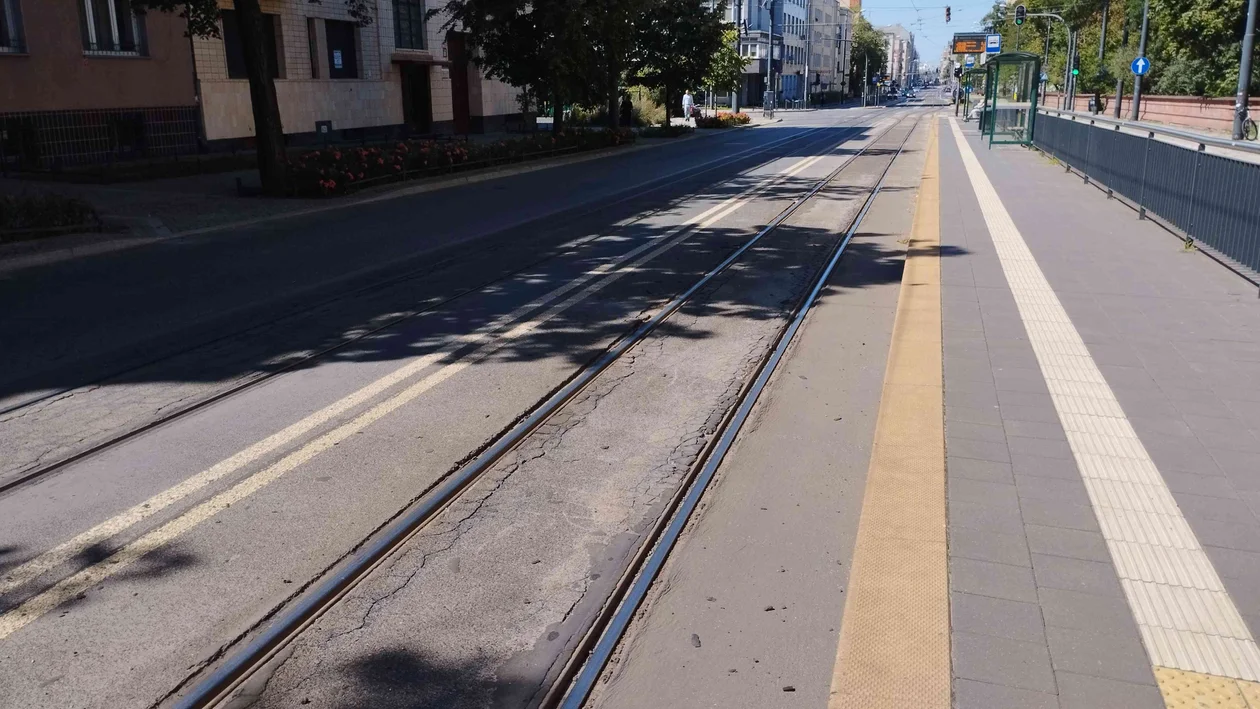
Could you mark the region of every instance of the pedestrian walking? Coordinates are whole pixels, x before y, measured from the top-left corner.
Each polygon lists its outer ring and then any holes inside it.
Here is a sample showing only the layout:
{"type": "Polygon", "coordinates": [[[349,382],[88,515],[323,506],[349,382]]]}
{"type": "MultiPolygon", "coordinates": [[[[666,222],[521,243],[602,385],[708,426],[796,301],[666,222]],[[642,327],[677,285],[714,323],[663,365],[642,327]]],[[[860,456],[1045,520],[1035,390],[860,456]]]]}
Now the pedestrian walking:
{"type": "Polygon", "coordinates": [[[690,123],[693,119],[693,113],[695,104],[693,96],[689,90],[686,90],[682,99],[682,103],[684,122],[690,123]]]}

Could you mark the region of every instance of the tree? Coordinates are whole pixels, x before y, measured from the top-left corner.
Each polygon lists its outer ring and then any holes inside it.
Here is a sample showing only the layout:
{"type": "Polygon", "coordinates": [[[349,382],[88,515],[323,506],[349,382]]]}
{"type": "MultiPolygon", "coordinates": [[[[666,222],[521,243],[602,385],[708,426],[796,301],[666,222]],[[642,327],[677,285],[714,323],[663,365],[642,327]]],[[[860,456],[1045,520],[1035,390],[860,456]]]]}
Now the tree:
{"type": "Polygon", "coordinates": [[[699,86],[705,82],[723,45],[727,26],[723,21],[724,6],[708,7],[708,0],[656,0],[645,12],[641,13],[635,26],[635,49],[629,64],[630,73],[644,86],[661,92],[665,109],[664,125],[669,126],[675,95],[679,90],[699,86]]]}
{"type": "Polygon", "coordinates": [[[593,48],[590,38],[592,23],[584,5],[567,0],[537,0],[527,3],[516,0],[447,0],[443,4],[427,13],[429,19],[441,13],[447,14],[444,29],[460,28],[465,34],[476,64],[487,76],[528,91],[541,100],[551,99],[555,116],[554,131],[562,130],[562,111],[566,99],[586,98],[593,48]]]}
{"type": "Polygon", "coordinates": [[[717,91],[726,92],[735,92],[740,89],[743,73],[748,60],[739,53],[739,32],[732,24],[726,24],[722,36],[721,44],[713,57],[711,66],[704,83],[717,91]]]}
{"type": "MultiPolygon", "coordinates": [[[[284,196],[287,192],[286,157],[282,122],[270,66],[277,59],[267,55],[263,15],[258,0],[235,0],[235,9],[240,27],[245,66],[249,84],[255,129],[257,158],[263,192],[272,196],[284,196]]],[[[187,35],[195,37],[220,37],[219,22],[221,14],[217,0],[133,0],[132,5],[137,11],[152,10],[178,13],[187,21],[187,35]]],[[[351,16],[361,25],[371,24],[372,18],[368,0],[344,0],[351,16]]],[[[317,5],[321,0],[307,0],[317,5]]]]}
{"type": "Polygon", "coordinates": [[[851,70],[849,87],[863,86],[866,91],[864,82],[868,80],[865,73],[867,61],[872,69],[872,76],[881,70],[887,58],[887,54],[884,36],[869,23],[863,16],[858,15],[853,27],[853,39],[851,47],[850,66],[851,70]]]}

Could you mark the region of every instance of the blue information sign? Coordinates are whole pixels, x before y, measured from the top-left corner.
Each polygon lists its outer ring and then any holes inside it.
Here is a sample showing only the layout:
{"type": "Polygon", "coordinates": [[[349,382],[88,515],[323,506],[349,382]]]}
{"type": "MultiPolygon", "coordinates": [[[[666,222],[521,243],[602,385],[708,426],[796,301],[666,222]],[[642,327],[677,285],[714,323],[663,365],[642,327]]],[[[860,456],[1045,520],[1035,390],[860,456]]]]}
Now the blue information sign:
{"type": "Polygon", "coordinates": [[[1131,62],[1131,69],[1134,74],[1140,76],[1147,74],[1149,72],[1151,65],[1147,58],[1139,56],[1131,62]]]}

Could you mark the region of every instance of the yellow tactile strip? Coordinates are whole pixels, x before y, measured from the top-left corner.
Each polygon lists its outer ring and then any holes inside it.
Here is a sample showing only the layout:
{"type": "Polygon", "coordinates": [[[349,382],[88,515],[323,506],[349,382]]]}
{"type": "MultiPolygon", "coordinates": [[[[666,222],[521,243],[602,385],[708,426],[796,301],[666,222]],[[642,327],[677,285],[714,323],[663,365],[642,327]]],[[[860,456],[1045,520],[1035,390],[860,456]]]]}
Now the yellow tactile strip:
{"type": "Polygon", "coordinates": [[[1156,680],[1168,709],[1260,709],[1260,683],[1164,667],[1154,667],[1156,680]]]}
{"type": "Polygon", "coordinates": [[[930,121],[929,145],[904,270],[848,589],[829,703],[829,709],[949,709],[951,701],[947,563],[939,238],[939,171],[936,121],[930,121]]]}

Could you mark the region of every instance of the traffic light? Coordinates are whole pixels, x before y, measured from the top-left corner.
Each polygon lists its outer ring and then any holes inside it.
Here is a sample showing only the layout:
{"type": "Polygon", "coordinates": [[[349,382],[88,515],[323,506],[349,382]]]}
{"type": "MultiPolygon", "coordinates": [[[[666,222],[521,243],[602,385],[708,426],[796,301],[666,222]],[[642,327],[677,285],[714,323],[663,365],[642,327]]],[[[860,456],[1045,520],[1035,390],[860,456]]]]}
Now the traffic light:
{"type": "Polygon", "coordinates": [[[1025,4],[1016,5],[1015,12],[1015,17],[1014,21],[1016,25],[1021,25],[1025,23],[1027,13],[1025,4]]]}
{"type": "Polygon", "coordinates": [[[945,21],[948,23],[951,19],[951,10],[950,6],[945,6],[945,21]]]}
{"type": "Polygon", "coordinates": [[[963,68],[960,66],[955,66],[953,72],[954,77],[961,77],[963,73],[963,68]]]}
{"type": "Polygon", "coordinates": [[[1072,57],[1072,64],[1071,73],[1074,77],[1080,74],[1079,66],[1080,58],[1078,53],[1072,57]]]}

